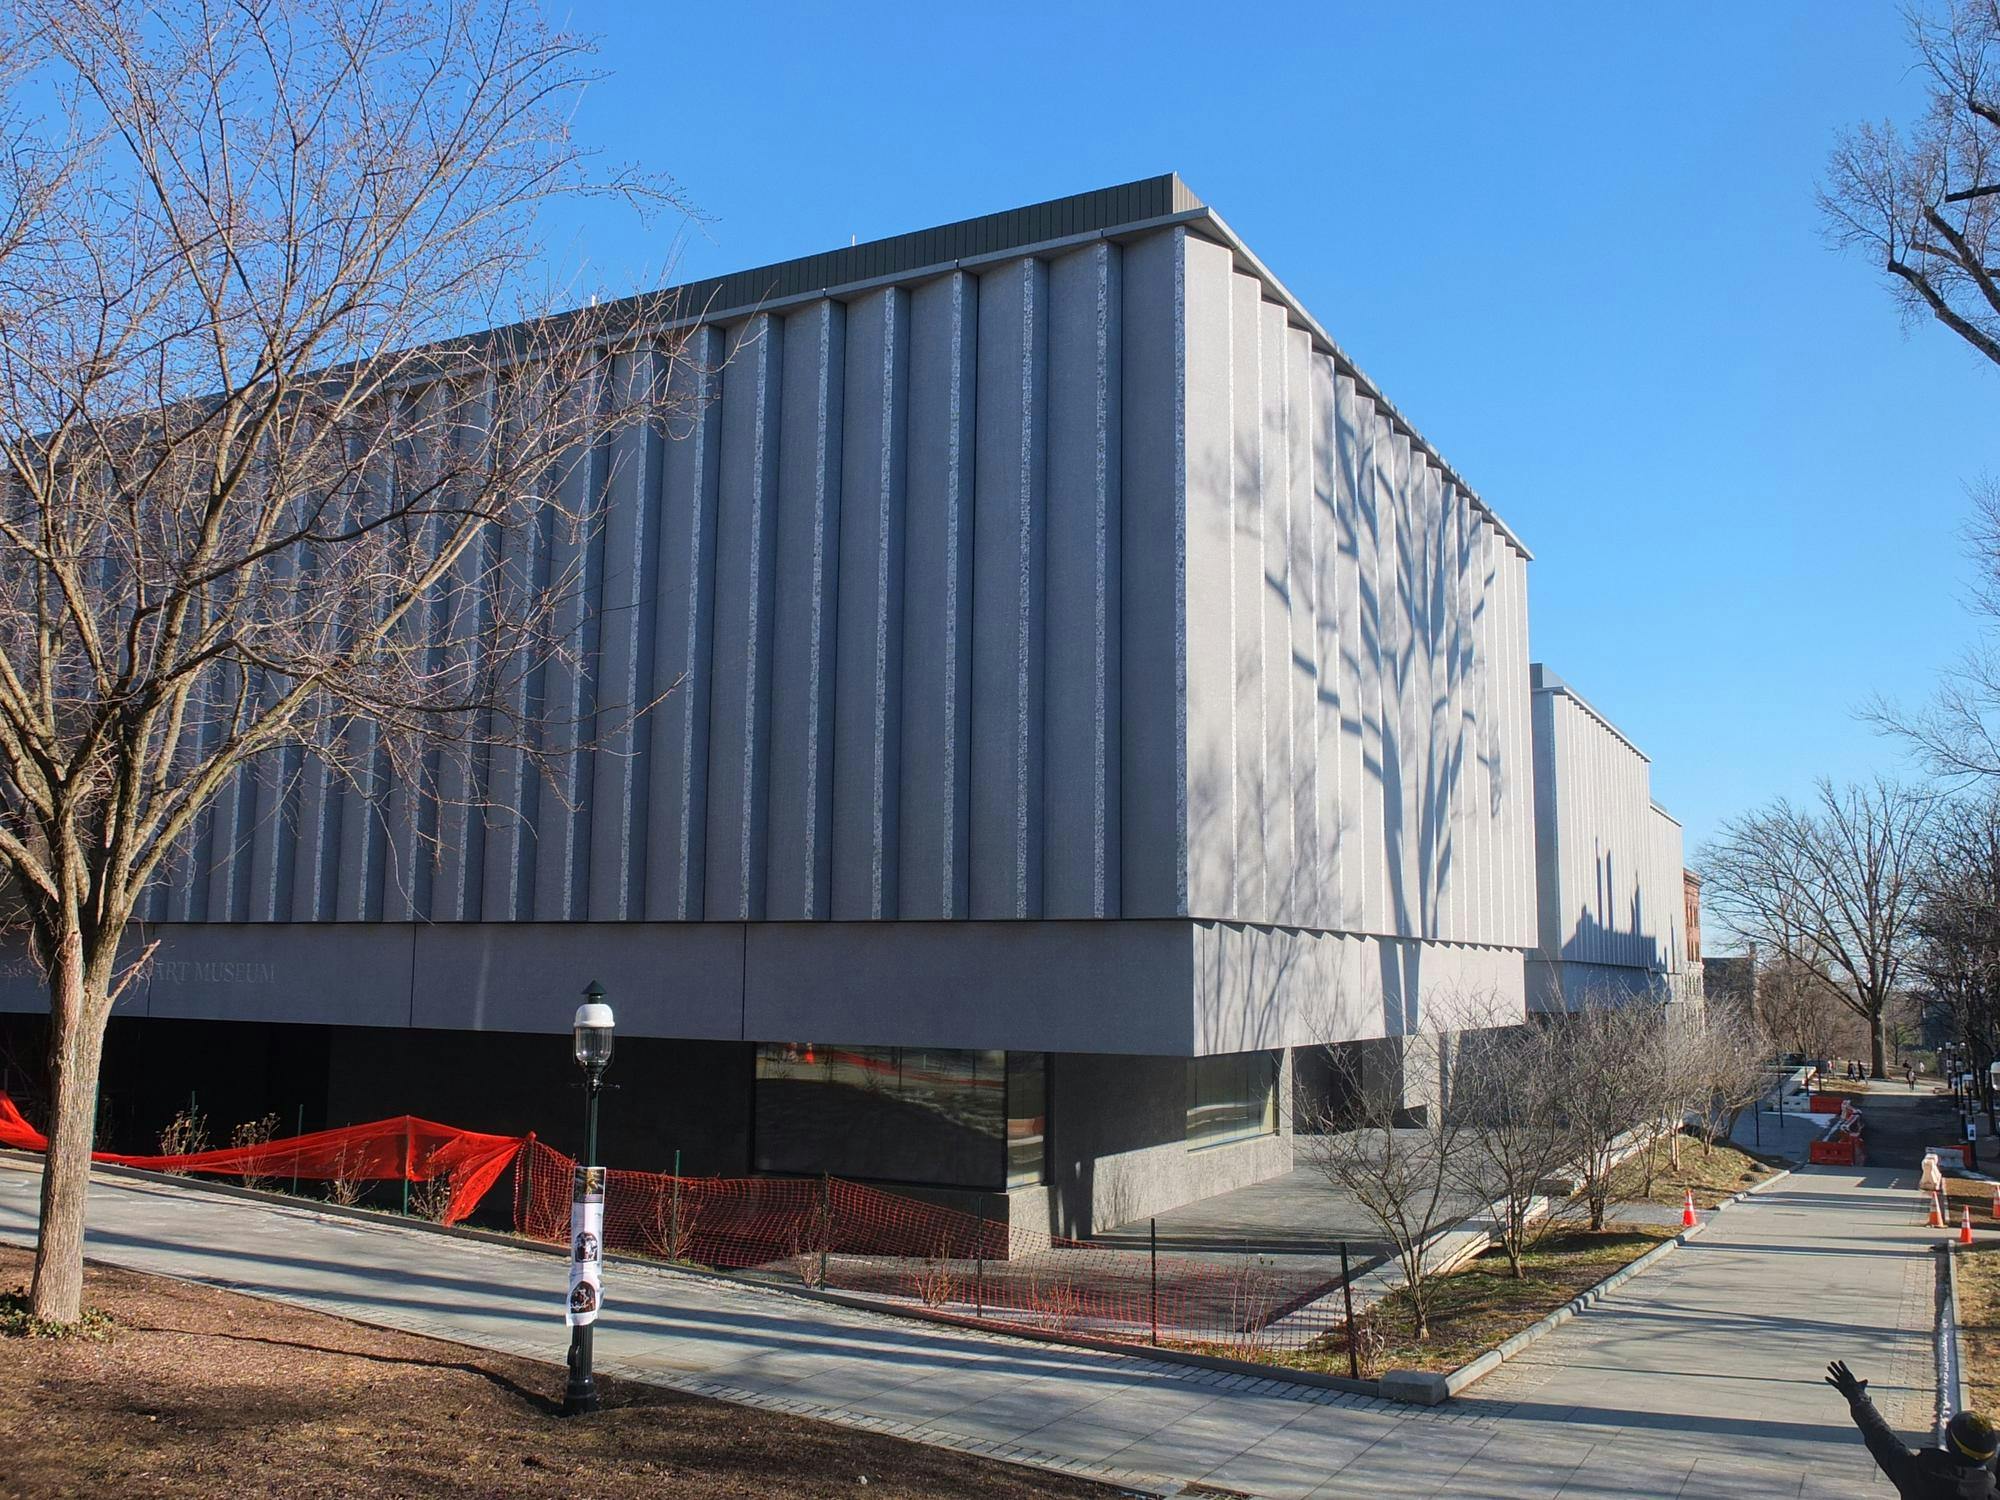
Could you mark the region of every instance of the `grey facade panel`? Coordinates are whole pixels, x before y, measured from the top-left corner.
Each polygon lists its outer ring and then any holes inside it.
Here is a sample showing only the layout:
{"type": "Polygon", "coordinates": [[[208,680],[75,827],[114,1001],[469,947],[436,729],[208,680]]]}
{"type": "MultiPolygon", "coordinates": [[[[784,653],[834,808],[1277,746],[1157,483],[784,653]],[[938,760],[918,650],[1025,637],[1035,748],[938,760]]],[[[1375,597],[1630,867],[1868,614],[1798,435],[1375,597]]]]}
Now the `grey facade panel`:
{"type": "Polygon", "coordinates": [[[711,698],[714,673],[713,638],[716,594],[722,338],[716,329],[697,330],[684,357],[669,373],[672,418],[665,437],[659,493],[661,506],[652,692],[659,701],[652,713],[646,845],[645,916],[653,920],[698,920],[704,912],[711,698]]]}
{"type": "Polygon", "coordinates": [[[776,920],[825,919],[831,912],[835,636],[838,596],[843,431],[841,417],[845,403],[846,311],[839,303],[820,301],[786,318],[780,429],[772,655],[766,917],[776,920]]]}
{"type": "Polygon", "coordinates": [[[762,918],[765,909],[766,835],[771,747],[771,691],[780,396],[782,388],[783,324],[762,314],[735,331],[723,377],[721,472],[719,481],[716,596],[714,620],[704,914],[710,920],[762,918]]]}
{"type": "Polygon", "coordinates": [[[742,1037],[743,947],[741,926],[730,924],[571,923],[422,925],[404,933],[407,1024],[424,1028],[533,1032],[567,1032],[585,982],[601,982],[614,1004],[619,1030],[627,1035],[730,1040],[742,1037]]]}
{"type": "Polygon", "coordinates": [[[411,1023],[412,924],[252,924],[155,928],[149,935],[160,943],[143,983],[143,1011],[147,1016],[210,1020],[314,1020],[345,1025],[402,1027],[411,1023]]]}
{"type": "Polygon", "coordinates": [[[1120,870],[1121,562],[1122,265],[1118,248],[1101,242],[1052,262],[1049,278],[1048,461],[1044,787],[1041,810],[1044,854],[1043,915],[1052,918],[1099,918],[1119,915],[1120,870]]]}
{"type": "MultiPolygon", "coordinates": [[[[557,508],[547,519],[547,575],[561,598],[555,626],[568,648],[541,666],[538,720],[548,769],[534,827],[533,911],[538,921],[580,920],[587,915],[588,844],[596,757],[585,750],[596,708],[594,679],[600,620],[592,606],[602,576],[600,542],[592,523],[600,503],[598,449],[594,446],[569,456],[554,479],[557,508]]],[[[597,391],[572,392],[571,400],[596,402],[597,391]]],[[[400,867],[392,868],[385,887],[402,878],[400,867]]]]}
{"type": "Polygon", "coordinates": [[[1189,235],[1183,247],[1185,537],[1182,564],[1185,598],[1188,911],[1229,912],[1236,907],[1238,826],[1236,755],[1237,690],[1232,502],[1236,441],[1231,349],[1231,260],[1225,249],[1189,235]]]}
{"type": "Polygon", "coordinates": [[[1264,484],[1264,386],[1262,288],[1257,278],[1231,270],[1229,293],[1230,448],[1227,457],[1229,485],[1219,525],[1225,530],[1229,584],[1230,716],[1231,887],[1228,906],[1203,909],[1196,914],[1227,917],[1274,912],[1267,847],[1272,800],[1265,705],[1270,678],[1265,661],[1266,564],[1264,554],[1270,499],[1264,484]]]}
{"type": "Polygon", "coordinates": [[[1121,253],[1120,394],[1118,673],[1119,904],[1132,917],[1168,917],[1188,910],[1189,601],[1185,573],[1187,521],[1185,309],[1182,291],[1187,237],[1180,229],[1135,242],[1121,253]]]}
{"type": "Polygon", "coordinates": [[[978,286],[970,275],[955,273],[918,287],[911,296],[906,528],[904,551],[899,815],[898,914],[905,918],[960,919],[969,913],[973,493],[977,375],[978,286]]]}
{"type": "Polygon", "coordinates": [[[848,314],[848,354],[838,584],[834,743],[832,916],[844,920],[896,917],[900,844],[904,563],[909,397],[910,297],[903,288],[887,288],[851,305],[848,314]]]}
{"type": "MultiPolygon", "coordinates": [[[[453,922],[480,919],[483,910],[486,819],[480,814],[489,790],[490,754],[485,748],[446,746],[439,751],[437,768],[439,797],[433,814],[436,824],[437,855],[428,911],[432,920],[453,922]]],[[[442,647],[450,661],[482,661],[491,610],[479,582],[499,560],[497,540],[487,538],[485,545],[466,550],[442,593],[444,621],[440,634],[442,647]]],[[[491,413],[490,388],[483,387],[463,400],[469,427],[478,431],[491,413]]]]}
{"type": "MultiPolygon", "coordinates": [[[[645,423],[622,430],[611,443],[603,489],[601,615],[596,694],[594,777],[588,860],[588,915],[592,921],[615,921],[643,916],[652,743],[657,718],[641,711],[653,698],[654,613],[659,601],[657,529],[661,520],[662,434],[657,424],[645,423]]],[[[653,351],[619,355],[610,374],[620,406],[639,405],[664,385],[665,373],[653,351]]]]}
{"type": "Polygon", "coordinates": [[[1186,922],[1044,922],[755,924],[748,929],[743,1026],[746,1037],[761,1040],[839,1040],[856,1044],[971,1047],[1188,1055],[1192,1048],[1192,938],[1186,922]]]}
{"type": "Polygon", "coordinates": [[[1045,695],[1048,330],[1048,274],[1045,262],[1024,258],[980,277],[974,518],[970,906],[974,918],[1034,918],[1042,914],[1044,831],[1042,817],[1045,695]]]}

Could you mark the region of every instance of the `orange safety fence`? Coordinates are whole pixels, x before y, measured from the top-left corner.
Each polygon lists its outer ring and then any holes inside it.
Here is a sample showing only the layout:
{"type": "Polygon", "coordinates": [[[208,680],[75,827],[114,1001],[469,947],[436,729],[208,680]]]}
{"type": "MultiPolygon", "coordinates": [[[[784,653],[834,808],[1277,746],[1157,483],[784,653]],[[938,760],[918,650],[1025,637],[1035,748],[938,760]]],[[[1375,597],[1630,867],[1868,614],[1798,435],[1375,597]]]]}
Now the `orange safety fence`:
{"type": "MultiPolygon", "coordinates": [[[[1347,1337],[1336,1246],[1317,1254],[1227,1255],[1067,1239],[837,1178],[698,1178],[614,1169],[608,1173],[603,1234],[605,1249],[731,1271],[753,1272],[1004,1327],[1243,1354],[1314,1347],[1343,1354],[1347,1337]]],[[[247,1146],[173,1156],[94,1153],[93,1160],[147,1169],[271,1179],[429,1181],[446,1176],[452,1184],[446,1223],[464,1220],[509,1167],[513,1167],[513,1226],[523,1237],[567,1243],[574,1160],[535,1138],[479,1134],[406,1116],[247,1146]]],[[[47,1142],[0,1093],[0,1145],[42,1151],[47,1142]]]]}
{"type": "MultiPolygon", "coordinates": [[[[282,1177],[321,1181],[381,1181],[430,1182],[443,1177],[450,1183],[450,1197],[441,1221],[455,1224],[468,1216],[534,1137],[509,1137],[465,1131],[408,1115],[257,1144],[174,1155],[138,1155],[93,1151],[92,1161],[148,1170],[273,1179],[282,1177]]],[[[0,1093],[0,1145],[39,1152],[47,1149],[47,1137],[29,1125],[6,1095],[0,1093]]]]}
{"type": "MultiPolygon", "coordinates": [[[[603,1232],[605,1249],[777,1277],[1009,1327],[1250,1353],[1263,1349],[1299,1349],[1330,1338],[1344,1352],[1345,1325],[1336,1245],[1317,1255],[1221,1257],[1061,1238],[840,1179],[690,1178],[613,1169],[608,1174],[603,1232]]],[[[538,1140],[523,1149],[515,1176],[515,1228],[524,1236],[558,1243],[567,1241],[573,1159],[538,1140]]]]}

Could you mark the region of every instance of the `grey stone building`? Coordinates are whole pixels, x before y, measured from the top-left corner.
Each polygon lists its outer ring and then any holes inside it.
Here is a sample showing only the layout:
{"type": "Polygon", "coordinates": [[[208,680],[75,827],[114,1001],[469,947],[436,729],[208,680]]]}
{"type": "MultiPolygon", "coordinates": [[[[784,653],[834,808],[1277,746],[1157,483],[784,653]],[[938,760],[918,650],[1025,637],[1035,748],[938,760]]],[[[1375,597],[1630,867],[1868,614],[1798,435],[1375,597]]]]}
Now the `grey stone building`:
{"type": "MultiPolygon", "coordinates": [[[[1476,995],[1485,1020],[1526,1014],[1529,957],[1653,968],[1672,959],[1626,922],[1626,885],[1645,878],[1621,842],[1598,922],[1616,957],[1537,893],[1536,746],[1527,648],[1527,549],[1207,204],[1171,175],[741,273],[684,289],[694,334],[671,370],[626,358],[613,379],[677,381],[690,414],[628,438],[594,470],[603,524],[583,555],[582,670],[542,684],[545,700],[608,729],[596,752],[562,758],[549,790],[504,756],[475,769],[503,810],[483,820],[389,784],[357,790],[316,771],[243,777],[145,914],[160,957],[114,1021],[109,1079],[131,1096],[268,1079],[257,1098],[313,1124],[406,1109],[478,1128],[561,1132],[570,1101],[559,1034],[586,980],[608,988],[621,1024],[609,1150],[614,1163],[707,1172],[822,1172],[915,1185],[1071,1231],[1135,1217],[1288,1169],[1294,1064],[1328,1044],[1368,1047],[1393,1066],[1396,1041],[1476,995]],[[631,726],[621,707],[660,692],[662,705],[631,726]]],[[[43,1003],[18,966],[0,1004],[28,1013],[43,1003]]],[[[1643,758],[1618,783],[1645,814],[1643,758]]],[[[1668,840],[1642,817],[1619,840],[1668,840]]]]}
{"type": "Polygon", "coordinates": [[[1538,940],[1527,962],[1529,1004],[1536,1011],[1573,1010],[1583,1003],[1624,998],[1692,999],[1700,995],[1700,963],[1690,961],[1689,918],[1693,896],[1684,875],[1682,826],[1651,798],[1651,760],[1560,677],[1538,662],[1532,667],[1537,885],[1539,900],[1538,940]]]}

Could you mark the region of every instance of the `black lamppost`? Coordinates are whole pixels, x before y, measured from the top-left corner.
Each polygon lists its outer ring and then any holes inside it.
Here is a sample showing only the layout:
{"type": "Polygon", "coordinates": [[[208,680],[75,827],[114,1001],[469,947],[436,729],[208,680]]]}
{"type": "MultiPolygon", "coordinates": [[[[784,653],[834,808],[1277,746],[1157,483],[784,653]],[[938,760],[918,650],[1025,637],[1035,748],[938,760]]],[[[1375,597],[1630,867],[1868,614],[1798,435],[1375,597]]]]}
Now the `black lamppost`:
{"type": "MultiPolygon", "coordinates": [[[[583,993],[584,1003],[576,1009],[573,1024],[573,1055],[586,1076],[585,1136],[578,1192],[573,1192],[573,1201],[580,1207],[584,1194],[581,1188],[591,1168],[596,1167],[598,1110],[603,1075],[613,1054],[614,1017],[601,985],[593,980],[583,993]]],[[[572,1325],[563,1415],[576,1415],[598,1411],[600,1403],[592,1372],[594,1324],[586,1322],[572,1325]]],[[[578,1253],[574,1247],[580,1225],[572,1225],[573,1257],[578,1253]]],[[[601,1248],[593,1245],[591,1253],[601,1257],[601,1248]]]]}

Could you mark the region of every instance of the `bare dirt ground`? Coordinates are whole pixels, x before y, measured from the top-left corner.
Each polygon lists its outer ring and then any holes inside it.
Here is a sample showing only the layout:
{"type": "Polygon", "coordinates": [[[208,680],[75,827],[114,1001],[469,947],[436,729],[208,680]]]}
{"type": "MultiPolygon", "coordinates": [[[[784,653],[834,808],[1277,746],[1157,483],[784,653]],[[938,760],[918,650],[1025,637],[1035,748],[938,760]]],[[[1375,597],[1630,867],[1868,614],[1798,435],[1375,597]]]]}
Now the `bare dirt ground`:
{"type": "MultiPolygon", "coordinates": [[[[567,1422],[552,1415],[563,1384],[562,1368],[362,1325],[225,1291],[93,1266],[85,1298],[117,1321],[109,1342],[0,1338],[0,1496],[13,1497],[480,1497],[599,1497],[603,1500],[858,1495],[890,1500],[1045,1496],[1108,1500],[1117,1490],[892,1439],[624,1382],[602,1381],[605,1411],[567,1422]]],[[[30,1260],[24,1252],[0,1247],[0,1289],[26,1283],[30,1260]]]]}

